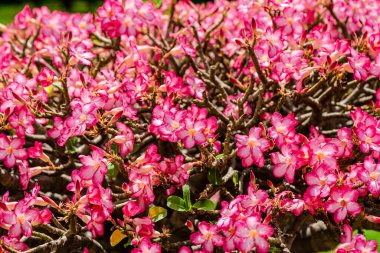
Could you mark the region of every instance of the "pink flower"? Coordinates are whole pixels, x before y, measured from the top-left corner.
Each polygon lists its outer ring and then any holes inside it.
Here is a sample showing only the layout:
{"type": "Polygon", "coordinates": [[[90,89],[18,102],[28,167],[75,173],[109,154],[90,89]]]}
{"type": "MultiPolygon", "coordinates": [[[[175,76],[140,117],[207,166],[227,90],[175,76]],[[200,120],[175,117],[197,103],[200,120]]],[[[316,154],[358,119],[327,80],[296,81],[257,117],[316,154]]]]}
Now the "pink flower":
{"type": "Polygon", "coordinates": [[[336,156],[338,150],[337,146],[331,143],[332,144],[322,144],[320,143],[316,140],[312,141],[314,142],[310,142],[310,147],[313,153],[310,161],[310,165],[316,167],[321,165],[325,165],[328,166],[332,168],[336,168],[337,161],[336,156]]]}
{"type": "Polygon", "coordinates": [[[80,158],[81,162],[83,166],[80,170],[80,177],[83,179],[88,180],[92,180],[94,184],[101,184],[103,180],[105,175],[108,171],[108,168],[104,160],[104,151],[101,149],[94,146],[91,146],[92,150],[92,155],[90,156],[85,156],[81,155],[80,158]]]}
{"type": "Polygon", "coordinates": [[[65,121],[65,125],[72,130],[73,130],[76,135],[80,135],[84,133],[86,127],[90,127],[95,125],[97,121],[97,108],[96,104],[92,102],[84,104],[76,100],[71,103],[72,113],[72,117],[70,117],[65,121]]]}
{"type": "Polygon", "coordinates": [[[148,205],[154,201],[155,197],[152,187],[152,182],[151,184],[150,176],[145,175],[141,175],[137,173],[131,173],[129,176],[130,182],[127,186],[128,191],[132,193],[131,197],[136,198],[137,200],[137,204],[142,207],[148,204],[148,205]]]}
{"type": "Polygon", "coordinates": [[[281,28],[283,33],[286,35],[292,35],[293,33],[298,34],[302,34],[303,30],[303,25],[302,23],[304,19],[303,13],[299,12],[295,9],[290,7],[286,7],[283,11],[283,16],[279,16],[274,18],[274,20],[277,26],[281,28]]]}
{"type": "MultiPolygon", "coordinates": [[[[240,93],[236,96],[232,95],[229,95],[227,98],[227,105],[224,110],[223,113],[227,116],[233,116],[233,117],[236,121],[239,117],[239,111],[237,103],[236,105],[237,100],[242,98],[244,94],[240,93]],[[234,104],[231,100],[234,100],[235,102],[234,104]]],[[[252,110],[248,102],[245,102],[243,106],[243,113],[246,115],[250,115],[252,114],[252,110]]]]}
{"type": "Polygon", "coordinates": [[[261,223],[261,218],[260,214],[255,213],[244,221],[242,220],[235,222],[236,235],[241,238],[241,241],[237,244],[237,248],[241,251],[248,252],[252,251],[253,247],[256,247],[256,252],[261,253],[265,253],[269,251],[269,244],[267,240],[274,232],[274,230],[271,226],[261,223]]]}
{"type": "Polygon", "coordinates": [[[128,201],[126,205],[124,207],[123,205],[122,212],[123,210],[124,219],[128,219],[134,216],[139,214],[144,211],[144,209],[136,204],[134,201],[128,201]]]}
{"type": "Polygon", "coordinates": [[[46,87],[50,85],[54,82],[54,72],[51,70],[45,67],[37,76],[37,79],[40,83],[42,87],[46,87]]]}
{"type": "Polygon", "coordinates": [[[153,242],[153,245],[149,239],[144,237],[139,244],[138,248],[133,249],[131,252],[132,253],[147,253],[145,252],[154,253],[161,253],[161,245],[153,242]]]}
{"type": "Polygon", "coordinates": [[[370,68],[371,61],[370,60],[364,53],[359,54],[358,52],[352,49],[351,48],[351,53],[352,57],[347,58],[350,65],[354,72],[354,76],[356,80],[366,80],[368,76],[368,72],[370,68]]]}
{"type": "Polygon", "coordinates": [[[376,151],[380,151],[380,133],[377,128],[377,120],[373,117],[369,116],[359,122],[357,128],[355,132],[360,143],[360,147],[361,151],[365,153],[369,153],[371,149],[372,150],[376,151]]]}
{"type": "Polygon", "coordinates": [[[358,176],[360,180],[367,184],[368,189],[373,195],[376,199],[380,194],[380,165],[376,163],[375,163],[374,159],[370,157],[366,157],[364,161],[364,165],[362,170],[359,171],[358,176]]]}
{"type": "Polygon", "coordinates": [[[25,206],[25,201],[21,199],[16,205],[14,211],[5,211],[1,214],[3,223],[9,226],[9,236],[12,237],[18,238],[22,235],[27,236],[32,236],[32,227],[31,222],[35,220],[38,216],[38,210],[28,209],[28,206],[25,206]]]}
{"type": "Polygon", "coordinates": [[[380,52],[380,33],[376,33],[371,35],[370,35],[368,39],[368,42],[372,50],[374,50],[376,52],[380,52]]]}
{"type": "Polygon", "coordinates": [[[92,209],[96,205],[102,213],[105,218],[109,218],[114,208],[114,206],[112,200],[111,192],[110,188],[108,188],[104,189],[101,185],[92,185],[88,187],[86,194],[87,200],[88,198],[88,203],[92,205],[92,209]]]}
{"type": "Polygon", "coordinates": [[[356,190],[351,190],[348,186],[344,186],[340,188],[333,188],[330,194],[330,198],[324,205],[325,209],[330,213],[334,213],[334,218],[335,222],[339,222],[343,221],[346,217],[348,213],[354,216],[361,212],[361,206],[356,202],[359,196],[359,192],[356,190]]]}
{"type": "Polygon", "coordinates": [[[355,246],[354,246],[357,251],[357,252],[368,253],[375,253],[379,251],[377,251],[378,243],[376,242],[377,241],[371,240],[366,241],[365,237],[362,235],[356,235],[355,238],[355,246]]]}
{"type": "Polygon", "coordinates": [[[244,167],[250,167],[253,163],[259,167],[264,167],[264,159],[263,152],[267,151],[270,145],[269,141],[265,138],[261,138],[262,132],[262,128],[255,127],[250,129],[248,136],[239,134],[235,135],[237,141],[236,146],[237,144],[237,155],[242,159],[242,163],[244,167]]]}
{"type": "Polygon", "coordinates": [[[293,144],[284,144],[281,148],[281,153],[277,152],[273,153],[270,154],[271,159],[274,164],[273,173],[275,177],[282,177],[285,175],[286,180],[290,183],[293,183],[294,179],[295,171],[299,166],[298,164],[298,160],[295,154],[296,154],[298,150],[298,146],[293,144]]]}
{"type": "Polygon", "coordinates": [[[17,136],[22,137],[26,135],[24,134],[33,134],[35,131],[33,125],[35,121],[35,118],[30,112],[26,106],[24,106],[16,112],[18,113],[16,115],[15,113],[9,117],[9,123],[16,131],[17,136]]]}
{"type": "MultiPolygon", "coordinates": [[[[2,236],[1,239],[2,240],[4,245],[15,250],[22,252],[27,250],[28,248],[28,246],[23,242],[21,242],[19,238],[15,238],[4,236],[2,236]]],[[[0,248],[1,251],[3,249],[1,248],[0,248]]]]}
{"type": "Polygon", "coordinates": [[[268,129],[268,135],[275,140],[275,142],[277,146],[281,146],[285,141],[286,136],[290,135],[294,133],[295,135],[295,125],[296,127],[298,123],[299,122],[295,119],[293,114],[289,114],[285,117],[284,117],[279,113],[275,112],[272,116],[270,121],[272,125],[273,126],[268,129]]]}
{"type": "Polygon", "coordinates": [[[27,152],[21,147],[25,144],[25,140],[20,138],[14,138],[11,140],[4,134],[0,134],[0,160],[4,160],[4,165],[8,168],[12,168],[16,163],[16,159],[24,160],[27,159],[27,152]]]}
{"type": "Polygon", "coordinates": [[[250,210],[260,211],[260,207],[262,207],[264,203],[268,198],[268,194],[265,191],[261,190],[255,190],[255,186],[251,183],[250,182],[248,189],[248,194],[246,195],[245,196],[241,202],[241,206],[246,209],[252,209],[250,210]]]}
{"type": "Polygon", "coordinates": [[[187,149],[191,149],[193,147],[197,144],[200,145],[205,143],[206,142],[206,138],[204,134],[205,125],[205,121],[197,121],[195,122],[188,118],[186,118],[184,123],[185,123],[183,130],[179,131],[178,135],[177,135],[182,141],[184,145],[187,149]]]}
{"type": "Polygon", "coordinates": [[[96,237],[97,235],[101,235],[100,236],[104,234],[104,225],[103,225],[106,219],[106,217],[104,216],[102,211],[100,207],[95,206],[95,207],[92,208],[91,213],[91,218],[89,222],[87,223],[86,228],[88,230],[92,232],[93,237],[96,237]]]}
{"type": "Polygon", "coordinates": [[[70,48],[70,57],[71,55],[70,61],[70,65],[74,65],[78,63],[79,62],[84,65],[92,65],[91,58],[92,60],[95,56],[95,54],[89,51],[87,46],[83,43],[81,42],[75,45],[70,45],[69,50],[70,48]]]}
{"type": "Polygon", "coordinates": [[[222,236],[217,233],[219,232],[216,225],[211,225],[204,221],[202,221],[198,226],[200,232],[196,232],[192,234],[191,233],[190,239],[192,243],[196,245],[201,245],[202,243],[202,248],[203,252],[207,253],[211,253],[214,249],[214,245],[217,246],[222,246],[224,242],[223,236],[222,236]]]}
{"type": "Polygon", "coordinates": [[[204,83],[201,79],[195,77],[189,76],[185,76],[185,81],[188,85],[189,93],[197,99],[203,100],[203,92],[207,91],[206,90],[204,83]]]}
{"type": "Polygon", "coordinates": [[[125,157],[128,153],[133,151],[135,141],[133,131],[127,126],[123,123],[121,122],[117,122],[116,125],[117,129],[122,133],[120,134],[119,134],[112,139],[112,142],[116,143],[116,144],[119,148],[119,152],[121,156],[125,157]]]}
{"type": "Polygon", "coordinates": [[[317,168],[312,172],[306,174],[305,178],[306,182],[311,186],[307,189],[311,196],[316,197],[314,196],[326,197],[328,196],[330,192],[330,188],[338,181],[337,175],[333,173],[327,169],[321,166],[317,168]]]}
{"type": "Polygon", "coordinates": [[[178,140],[177,134],[184,128],[184,122],[187,112],[183,110],[180,111],[177,111],[173,113],[169,111],[170,112],[166,112],[163,121],[164,125],[163,123],[159,128],[159,129],[162,134],[162,138],[165,139],[169,140],[171,142],[177,142],[178,140]]]}
{"type": "Polygon", "coordinates": [[[154,224],[151,217],[145,217],[141,218],[134,218],[132,223],[133,223],[135,230],[136,234],[141,237],[150,237],[153,235],[154,231],[153,227],[154,225],[154,224]]]}
{"type": "Polygon", "coordinates": [[[351,157],[354,144],[352,140],[352,133],[350,129],[346,127],[342,127],[344,128],[339,129],[337,133],[338,137],[338,139],[334,139],[330,142],[334,144],[338,147],[338,151],[336,155],[339,157],[351,157]]]}

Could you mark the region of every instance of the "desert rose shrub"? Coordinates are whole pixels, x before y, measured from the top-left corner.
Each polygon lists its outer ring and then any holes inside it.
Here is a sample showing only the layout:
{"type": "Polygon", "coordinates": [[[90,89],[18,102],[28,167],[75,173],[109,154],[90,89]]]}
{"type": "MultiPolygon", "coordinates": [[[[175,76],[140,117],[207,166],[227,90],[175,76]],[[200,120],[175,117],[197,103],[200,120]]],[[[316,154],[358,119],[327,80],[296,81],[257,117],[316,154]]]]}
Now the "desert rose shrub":
{"type": "Polygon", "coordinates": [[[380,123],[379,119],[380,95],[380,2],[373,0],[305,0],[301,1],[243,0],[233,1],[217,0],[213,3],[197,5],[188,0],[143,1],[139,0],[106,0],[95,14],[75,14],[25,7],[8,26],[1,26],[0,51],[0,229],[0,252],[206,252],[315,252],[332,249],[339,253],[377,252],[377,242],[364,238],[363,229],[380,230],[380,123]]]}

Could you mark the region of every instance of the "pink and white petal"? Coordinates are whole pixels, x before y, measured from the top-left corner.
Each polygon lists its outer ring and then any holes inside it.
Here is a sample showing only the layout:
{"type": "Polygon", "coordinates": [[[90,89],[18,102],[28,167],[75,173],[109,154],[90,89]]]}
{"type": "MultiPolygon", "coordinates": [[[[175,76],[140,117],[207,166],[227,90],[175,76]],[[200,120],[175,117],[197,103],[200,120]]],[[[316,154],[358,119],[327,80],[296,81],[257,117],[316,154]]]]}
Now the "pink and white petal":
{"type": "Polygon", "coordinates": [[[17,149],[21,147],[25,144],[25,139],[19,138],[15,138],[11,141],[10,145],[13,149],[17,149]]]}
{"type": "Polygon", "coordinates": [[[193,146],[194,148],[195,142],[194,138],[193,138],[189,136],[188,136],[183,140],[184,145],[187,149],[191,149],[193,146]]]}
{"type": "Polygon", "coordinates": [[[181,130],[183,131],[179,131],[177,134],[177,136],[181,139],[183,139],[187,137],[188,135],[189,137],[189,134],[187,130],[181,130]]]}
{"type": "Polygon", "coordinates": [[[0,150],[0,160],[4,160],[4,158],[5,158],[7,154],[6,150],[0,150]]]}
{"type": "Polygon", "coordinates": [[[0,134],[0,147],[1,149],[5,149],[10,146],[10,141],[8,137],[4,134],[0,134]]]}
{"type": "Polygon", "coordinates": [[[267,253],[269,249],[269,244],[266,239],[263,238],[259,236],[258,235],[255,239],[256,248],[256,252],[259,253],[267,253]]]}
{"type": "Polygon", "coordinates": [[[13,152],[14,156],[18,159],[23,160],[27,159],[28,155],[25,149],[15,149],[13,152]]]}
{"type": "Polygon", "coordinates": [[[13,212],[9,211],[3,211],[2,214],[2,219],[3,223],[7,224],[8,225],[12,225],[16,223],[17,219],[16,215],[13,212]]]}
{"type": "Polygon", "coordinates": [[[246,225],[242,222],[241,223],[237,222],[239,223],[235,223],[235,231],[237,236],[240,237],[244,238],[248,236],[249,232],[249,230],[246,225]]]}
{"type": "Polygon", "coordinates": [[[275,177],[280,178],[284,176],[286,172],[287,168],[287,165],[282,163],[278,164],[276,164],[273,169],[273,173],[275,177]]]}
{"type": "Polygon", "coordinates": [[[264,238],[270,237],[274,232],[273,226],[272,228],[270,225],[262,224],[260,224],[257,229],[260,236],[264,238]]]}
{"type": "Polygon", "coordinates": [[[245,158],[251,155],[249,146],[241,146],[241,147],[237,149],[237,155],[241,158],[245,158]]]}
{"type": "Polygon", "coordinates": [[[17,224],[12,225],[9,230],[8,235],[11,237],[18,238],[22,235],[22,231],[21,224],[19,223],[15,223],[17,224]]]}
{"type": "Polygon", "coordinates": [[[26,221],[22,224],[22,228],[24,236],[27,236],[28,237],[32,235],[32,227],[30,223],[26,221]]]}
{"type": "Polygon", "coordinates": [[[198,227],[199,231],[203,234],[207,234],[205,233],[209,232],[210,228],[210,226],[207,222],[203,221],[199,223],[198,227]]]}
{"type": "Polygon", "coordinates": [[[354,201],[356,201],[357,200],[359,196],[359,192],[356,190],[352,190],[354,191],[349,191],[344,194],[343,197],[347,202],[354,201]]]}
{"type": "Polygon", "coordinates": [[[318,185],[313,185],[309,187],[308,190],[309,194],[313,197],[315,197],[319,195],[320,195],[321,191],[321,187],[318,185]]]}
{"type": "Polygon", "coordinates": [[[285,178],[288,182],[289,183],[293,183],[294,181],[295,171],[295,167],[293,166],[289,166],[286,172],[285,177],[285,178]]]}
{"type": "Polygon", "coordinates": [[[252,250],[254,246],[254,239],[251,237],[249,237],[244,240],[242,240],[237,244],[237,248],[241,251],[245,252],[249,252],[252,251],[252,250]]]}
{"type": "Polygon", "coordinates": [[[224,237],[220,235],[216,234],[214,236],[213,234],[212,241],[215,246],[222,246],[224,243],[224,237]]]}
{"type": "Polygon", "coordinates": [[[376,252],[377,246],[378,248],[378,243],[374,240],[369,240],[368,242],[367,240],[366,247],[366,248],[374,252],[376,252]]]}
{"type": "Polygon", "coordinates": [[[94,167],[88,166],[83,166],[81,169],[79,174],[82,179],[86,179],[87,180],[92,179],[93,175],[94,177],[95,171],[93,168],[94,167]]]}
{"type": "Polygon", "coordinates": [[[208,253],[212,253],[214,249],[214,246],[211,240],[206,240],[208,241],[205,241],[202,247],[203,252],[208,253]]]}
{"type": "Polygon", "coordinates": [[[313,173],[308,173],[307,175],[306,173],[305,179],[307,183],[307,184],[312,185],[319,185],[320,183],[320,179],[313,173]]]}
{"type": "Polygon", "coordinates": [[[248,157],[242,159],[242,163],[243,167],[248,167],[252,166],[253,162],[253,158],[252,156],[248,156],[248,157]]]}
{"type": "Polygon", "coordinates": [[[204,144],[202,143],[206,142],[206,138],[204,134],[201,132],[197,132],[194,137],[195,137],[195,140],[197,144],[204,144]]]}
{"type": "Polygon", "coordinates": [[[101,170],[96,170],[96,171],[93,176],[92,179],[93,183],[96,185],[101,185],[103,181],[104,177],[104,175],[99,171],[101,170]]]}
{"type": "Polygon", "coordinates": [[[280,17],[275,17],[274,20],[277,25],[277,26],[282,27],[286,25],[287,25],[287,19],[285,17],[279,16],[280,17]]]}
{"type": "Polygon", "coordinates": [[[347,209],[346,207],[342,207],[337,209],[334,215],[334,219],[336,222],[340,222],[344,220],[346,218],[347,214],[347,209]]]}
{"type": "Polygon", "coordinates": [[[360,212],[361,212],[361,207],[358,203],[354,202],[349,202],[347,205],[347,210],[350,214],[354,216],[360,212]]]}
{"type": "Polygon", "coordinates": [[[12,154],[8,155],[7,155],[4,160],[4,164],[7,168],[11,168],[15,165],[16,161],[15,156],[12,154]]]}
{"type": "Polygon", "coordinates": [[[326,201],[325,208],[326,210],[331,213],[335,213],[340,206],[339,203],[332,201],[328,201],[327,203],[326,201]]]}
{"type": "Polygon", "coordinates": [[[198,232],[194,232],[196,233],[191,234],[190,239],[193,244],[198,245],[203,244],[205,241],[206,240],[202,233],[198,232]]]}

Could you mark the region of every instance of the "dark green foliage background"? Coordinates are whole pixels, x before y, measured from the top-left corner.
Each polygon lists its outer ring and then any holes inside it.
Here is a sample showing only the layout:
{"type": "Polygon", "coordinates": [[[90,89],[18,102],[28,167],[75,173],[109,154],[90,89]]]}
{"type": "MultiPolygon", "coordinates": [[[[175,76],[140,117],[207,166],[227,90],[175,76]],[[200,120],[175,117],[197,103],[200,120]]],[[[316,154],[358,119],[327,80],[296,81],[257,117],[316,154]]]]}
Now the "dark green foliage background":
{"type": "MultiPolygon", "coordinates": [[[[0,0],[0,23],[7,24],[11,22],[16,14],[27,4],[32,7],[40,6],[44,5],[48,6],[51,10],[58,10],[74,12],[83,12],[94,11],[101,5],[103,1],[99,0],[0,0]]],[[[193,0],[194,3],[200,3],[209,2],[213,0],[193,0]]]]}

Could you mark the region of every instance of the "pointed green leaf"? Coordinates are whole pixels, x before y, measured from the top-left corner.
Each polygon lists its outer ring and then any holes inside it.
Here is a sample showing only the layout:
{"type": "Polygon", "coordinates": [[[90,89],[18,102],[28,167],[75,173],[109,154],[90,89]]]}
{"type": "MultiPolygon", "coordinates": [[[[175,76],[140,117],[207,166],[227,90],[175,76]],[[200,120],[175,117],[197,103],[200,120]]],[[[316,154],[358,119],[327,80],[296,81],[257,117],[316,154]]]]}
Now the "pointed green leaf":
{"type": "Polygon", "coordinates": [[[217,204],[214,202],[208,199],[204,199],[197,201],[193,206],[193,208],[196,208],[202,210],[213,210],[215,209],[217,204]]]}
{"type": "Polygon", "coordinates": [[[212,168],[214,169],[209,170],[207,176],[208,179],[211,184],[215,185],[219,185],[222,180],[222,178],[220,174],[217,170],[218,169],[212,168]]]}
{"type": "Polygon", "coordinates": [[[237,186],[239,182],[238,173],[239,172],[235,171],[232,178],[234,185],[237,186]]]}
{"type": "Polygon", "coordinates": [[[183,191],[183,198],[185,202],[185,204],[186,210],[190,210],[192,205],[191,203],[190,194],[190,190],[189,185],[183,185],[182,189],[183,191]]]}
{"type": "Polygon", "coordinates": [[[107,175],[110,178],[114,178],[118,175],[118,171],[116,167],[113,163],[107,163],[108,170],[107,175]]]}
{"type": "Polygon", "coordinates": [[[152,1],[155,5],[158,10],[160,8],[162,4],[162,0],[152,0],[152,1]]]}
{"type": "Polygon", "coordinates": [[[172,209],[178,211],[185,211],[187,210],[185,206],[185,201],[181,198],[177,196],[169,196],[167,200],[167,206],[172,209]]]}
{"type": "Polygon", "coordinates": [[[220,159],[223,158],[223,153],[218,155],[214,158],[220,159]]]}

